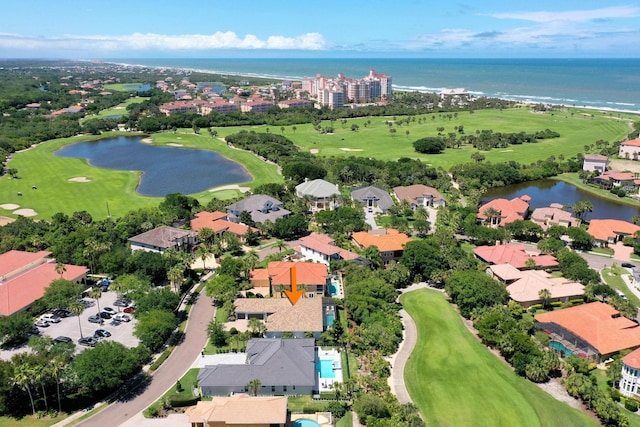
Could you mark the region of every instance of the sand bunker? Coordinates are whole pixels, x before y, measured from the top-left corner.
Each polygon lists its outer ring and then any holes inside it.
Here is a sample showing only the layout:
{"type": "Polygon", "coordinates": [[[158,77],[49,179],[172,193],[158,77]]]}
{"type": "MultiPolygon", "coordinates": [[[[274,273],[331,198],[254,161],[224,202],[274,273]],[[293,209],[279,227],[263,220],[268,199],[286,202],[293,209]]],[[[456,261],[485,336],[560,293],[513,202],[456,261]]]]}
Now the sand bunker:
{"type": "Polygon", "coordinates": [[[3,216],[0,216],[0,226],[2,226],[6,225],[15,221],[15,220],[16,219],[3,216]]]}
{"type": "Polygon", "coordinates": [[[152,139],[153,138],[145,138],[141,140],[144,144],[145,143],[149,144],[153,142],[152,139]]]}
{"type": "Polygon", "coordinates": [[[69,181],[76,182],[90,182],[91,180],[86,177],[80,176],[82,177],[78,177],[70,178],[69,181]]]}
{"type": "Polygon", "coordinates": [[[183,144],[173,143],[169,143],[166,145],[170,146],[175,147],[183,147],[183,144]]]}
{"type": "Polygon", "coordinates": [[[340,150],[348,152],[359,152],[363,151],[363,149],[359,149],[345,148],[340,148],[340,150]]]}
{"type": "Polygon", "coordinates": [[[213,192],[227,190],[237,190],[243,193],[250,191],[250,187],[242,187],[236,184],[231,184],[233,185],[229,185],[217,187],[210,189],[209,192],[213,192]]]}
{"type": "Polygon", "coordinates": [[[20,209],[13,211],[13,214],[19,215],[27,217],[30,217],[38,215],[38,213],[32,209],[26,208],[22,208],[24,209],[20,209]]]}
{"type": "Polygon", "coordinates": [[[4,204],[0,205],[0,208],[7,210],[14,210],[19,208],[21,206],[17,204],[6,203],[8,204],[4,204]]]}
{"type": "Polygon", "coordinates": [[[507,152],[513,152],[513,150],[509,150],[511,149],[507,150],[501,150],[500,152],[504,153],[507,152]]]}
{"type": "Polygon", "coordinates": [[[310,153],[313,154],[317,154],[319,153],[319,149],[315,148],[311,149],[310,148],[310,153]]]}

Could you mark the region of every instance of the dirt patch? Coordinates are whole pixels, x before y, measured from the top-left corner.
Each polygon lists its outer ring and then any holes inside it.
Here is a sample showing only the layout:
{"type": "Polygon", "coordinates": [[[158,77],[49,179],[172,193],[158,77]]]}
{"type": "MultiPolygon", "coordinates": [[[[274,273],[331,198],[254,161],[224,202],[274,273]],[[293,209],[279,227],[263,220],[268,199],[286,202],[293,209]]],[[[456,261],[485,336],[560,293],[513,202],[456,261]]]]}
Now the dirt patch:
{"type": "Polygon", "coordinates": [[[177,147],[181,147],[185,146],[183,144],[175,143],[168,143],[167,146],[177,147]]]}
{"type": "Polygon", "coordinates": [[[0,205],[1,210],[2,209],[9,210],[14,210],[19,208],[21,206],[17,204],[6,203],[8,204],[4,204],[0,205]]]}
{"type": "Polygon", "coordinates": [[[86,177],[81,176],[83,177],[78,177],[70,178],[69,181],[76,182],[90,182],[91,180],[86,177]]]}
{"type": "Polygon", "coordinates": [[[345,148],[340,148],[340,150],[348,152],[359,152],[364,151],[363,149],[359,149],[345,148]]]}
{"type": "Polygon", "coordinates": [[[619,159],[609,159],[609,170],[629,171],[635,173],[640,173],[640,162],[636,161],[619,159]]]}
{"type": "Polygon", "coordinates": [[[310,153],[313,154],[317,154],[319,153],[319,149],[315,148],[311,149],[310,148],[310,153]]]}
{"type": "Polygon", "coordinates": [[[35,210],[28,208],[22,208],[24,209],[20,209],[13,211],[14,214],[23,216],[28,217],[30,217],[38,215],[38,214],[35,210]]]}

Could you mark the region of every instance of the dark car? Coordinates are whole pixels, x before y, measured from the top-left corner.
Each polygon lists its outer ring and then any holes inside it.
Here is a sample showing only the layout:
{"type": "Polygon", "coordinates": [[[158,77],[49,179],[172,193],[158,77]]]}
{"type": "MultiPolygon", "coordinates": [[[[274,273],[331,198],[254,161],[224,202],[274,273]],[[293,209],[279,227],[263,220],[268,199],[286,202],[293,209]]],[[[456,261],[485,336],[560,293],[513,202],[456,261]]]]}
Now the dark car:
{"type": "Polygon", "coordinates": [[[88,317],[88,321],[91,323],[101,323],[103,322],[102,318],[98,315],[92,315],[88,317]]]}
{"type": "Polygon", "coordinates": [[[112,316],[111,313],[110,313],[103,311],[99,313],[99,317],[103,319],[111,319],[112,316]]]}
{"type": "Polygon", "coordinates": [[[620,265],[624,268],[635,268],[635,265],[627,262],[625,262],[620,265]]]}
{"type": "Polygon", "coordinates": [[[93,347],[95,346],[97,342],[94,338],[90,337],[83,337],[79,339],[78,340],[78,344],[85,346],[93,347]]]}
{"type": "Polygon", "coordinates": [[[95,331],[94,336],[95,339],[106,338],[111,336],[111,333],[108,331],[103,329],[99,329],[95,331]]]}
{"type": "Polygon", "coordinates": [[[64,336],[59,336],[54,339],[54,343],[65,343],[70,342],[72,341],[70,337],[64,336]]]}
{"type": "Polygon", "coordinates": [[[53,311],[53,314],[59,316],[60,318],[64,318],[69,317],[72,315],[71,311],[67,309],[58,309],[53,311]]]}

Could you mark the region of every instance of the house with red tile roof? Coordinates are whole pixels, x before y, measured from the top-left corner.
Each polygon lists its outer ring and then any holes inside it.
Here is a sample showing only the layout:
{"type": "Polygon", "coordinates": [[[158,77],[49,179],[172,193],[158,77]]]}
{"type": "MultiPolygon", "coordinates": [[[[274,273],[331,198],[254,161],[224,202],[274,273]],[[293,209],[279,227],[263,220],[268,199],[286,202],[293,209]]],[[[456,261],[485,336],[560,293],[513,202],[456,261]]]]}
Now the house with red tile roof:
{"type": "Polygon", "coordinates": [[[364,249],[370,246],[376,246],[381,254],[385,266],[389,265],[392,261],[399,261],[403,254],[405,245],[413,239],[395,229],[380,230],[371,230],[367,232],[356,232],[352,234],[352,239],[357,246],[364,249]]]}
{"type": "Polygon", "coordinates": [[[640,392],[639,388],[640,382],[640,349],[637,349],[622,358],[621,379],[619,383],[619,389],[622,394],[626,396],[640,398],[640,392]]]}
{"type": "Polygon", "coordinates": [[[198,401],[196,406],[191,406],[184,412],[188,417],[192,427],[228,427],[249,425],[253,427],[285,427],[287,423],[287,396],[250,396],[246,394],[234,394],[230,397],[218,396],[209,401],[198,401]]]}
{"type": "Polygon", "coordinates": [[[618,155],[621,158],[634,160],[638,160],[638,156],[640,155],[640,138],[626,141],[620,143],[618,155]]]}
{"type": "Polygon", "coordinates": [[[506,289],[511,299],[517,302],[527,309],[531,305],[544,302],[540,292],[545,289],[549,291],[550,295],[547,302],[567,302],[571,300],[583,297],[585,288],[581,283],[568,280],[561,277],[552,277],[549,273],[539,270],[530,270],[522,271],[509,264],[490,265],[487,270],[489,274],[506,285],[506,289]]]}
{"type": "Polygon", "coordinates": [[[479,209],[477,215],[477,219],[484,225],[493,227],[502,226],[517,220],[525,220],[529,206],[530,197],[525,195],[523,196],[514,198],[510,200],[500,198],[494,199],[483,205],[479,209]]]}
{"type": "Polygon", "coordinates": [[[219,211],[213,212],[208,212],[204,211],[196,214],[190,223],[192,231],[198,232],[203,229],[207,228],[215,232],[218,237],[222,237],[225,232],[231,233],[237,236],[242,242],[249,230],[255,233],[259,233],[258,229],[254,227],[250,227],[243,224],[231,222],[227,220],[227,214],[219,211]]]}
{"type": "Polygon", "coordinates": [[[560,342],[570,349],[578,354],[598,362],[602,361],[623,350],[640,348],[640,328],[636,322],[621,316],[615,308],[602,302],[593,302],[591,303],[535,315],[536,328],[542,330],[550,336],[552,340],[560,342]]]}
{"type": "Polygon", "coordinates": [[[427,207],[438,207],[446,205],[446,201],[436,189],[422,184],[415,184],[417,185],[405,186],[398,186],[393,188],[395,197],[400,201],[406,201],[415,209],[420,206],[427,207]]]}
{"type": "MultiPolygon", "coordinates": [[[[271,295],[275,298],[287,298],[283,290],[291,290],[291,269],[295,266],[296,281],[297,285],[303,285],[306,287],[305,294],[308,298],[321,297],[325,295],[330,278],[326,264],[307,262],[298,262],[274,261],[269,263],[266,269],[254,269],[250,274],[250,281],[254,288],[266,289],[267,285],[271,295]]],[[[263,290],[263,295],[266,295],[263,290]]]]}
{"type": "Polygon", "coordinates": [[[299,255],[300,259],[307,261],[321,263],[329,267],[330,261],[352,261],[360,264],[364,262],[361,256],[353,252],[347,250],[335,245],[335,240],[331,237],[325,234],[312,233],[304,237],[299,240],[299,247],[296,248],[296,251],[299,255]]]}
{"type": "Polygon", "coordinates": [[[556,225],[567,227],[575,227],[580,225],[580,219],[573,217],[571,213],[562,209],[562,205],[553,203],[548,207],[536,208],[531,215],[531,220],[540,226],[544,231],[551,226],[556,225]]]}
{"type": "Polygon", "coordinates": [[[640,186],[640,179],[637,179],[636,174],[630,172],[612,171],[607,171],[600,175],[589,180],[589,182],[600,186],[605,189],[609,190],[613,188],[622,188],[629,193],[637,193],[640,186]]]}
{"type": "Polygon", "coordinates": [[[54,259],[50,258],[51,252],[46,251],[30,252],[12,250],[0,255],[0,315],[7,316],[27,308],[34,302],[42,297],[52,282],[60,278],[71,281],[79,282],[84,281],[89,270],[88,267],[65,264],[65,271],[61,274],[56,271],[57,263],[54,259]]]}
{"type": "Polygon", "coordinates": [[[519,270],[528,269],[527,264],[529,259],[535,261],[535,269],[546,269],[558,267],[558,262],[554,256],[540,253],[541,252],[522,244],[504,244],[492,246],[480,246],[473,249],[474,254],[483,261],[493,265],[505,264],[509,264],[519,270]]]}
{"type": "Polygon", "coordinates": [[[640,231],[640,226],[627,221],[612,219],[595,219],[590,222],[587,232],[594,238],[596,245],[605,246],[609,244],[614,244],[627,236],[633,236],[636,232],[640,231]]]}

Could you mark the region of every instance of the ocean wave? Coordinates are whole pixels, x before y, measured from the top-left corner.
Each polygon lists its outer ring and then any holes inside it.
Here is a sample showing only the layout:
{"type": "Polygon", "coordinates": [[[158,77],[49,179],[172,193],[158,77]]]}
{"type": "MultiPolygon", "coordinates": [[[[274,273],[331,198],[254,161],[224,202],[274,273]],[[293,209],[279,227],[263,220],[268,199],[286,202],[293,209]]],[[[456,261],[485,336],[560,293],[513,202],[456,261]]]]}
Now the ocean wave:
{"type": "MultiPolygon", "coordinates": [[[[413,91],[427,93],[439,93],[445,90],[451,89],[453,88],[441,87],[414,86],[399,85],[393,84],[392,86],[394,90],[403,91],[413,91]]],[[[477,96],[483,96],[485,92],[479,91],[473,91],[465,89],[467,93],[477,96]]]]}

